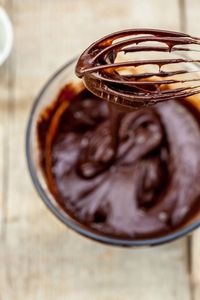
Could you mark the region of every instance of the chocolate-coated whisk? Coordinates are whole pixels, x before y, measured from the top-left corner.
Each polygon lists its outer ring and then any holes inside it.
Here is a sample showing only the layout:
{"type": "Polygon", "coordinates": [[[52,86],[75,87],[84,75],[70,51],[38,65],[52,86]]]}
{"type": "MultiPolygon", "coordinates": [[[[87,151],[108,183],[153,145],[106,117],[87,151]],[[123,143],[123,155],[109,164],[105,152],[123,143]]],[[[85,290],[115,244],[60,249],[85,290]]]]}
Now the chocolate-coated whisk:
{"type": "Polygon", "coordinates": [[[135,29],[116,32],[105,37],[92,44],[80,57],[76,67],[76,74],[83,79],[87,88],[95,94],[102,98],[107,99],[108,101],[135,108],[152,105],[158,102],[174,99],[178,99],[188,97],[200,93],[200,73],[200,57],[195,58],[194,56],[199,54],[200,39],[183,33],[162,30],[146,29],[135,29]],[[119,54],[123,54],[123,58],[119,59],[119,54]]]}

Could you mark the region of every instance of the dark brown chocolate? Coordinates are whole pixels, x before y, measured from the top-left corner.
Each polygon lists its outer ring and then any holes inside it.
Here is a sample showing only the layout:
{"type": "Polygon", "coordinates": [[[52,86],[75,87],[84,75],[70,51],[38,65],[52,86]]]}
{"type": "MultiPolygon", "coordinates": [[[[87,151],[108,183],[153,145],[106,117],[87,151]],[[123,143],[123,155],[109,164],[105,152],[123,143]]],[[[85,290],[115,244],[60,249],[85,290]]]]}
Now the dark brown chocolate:
{"type": "Polygon", "coordinates": [[[130,239],[138,239],[163,235],[171,232],[184,225],[200,211],[200,187],[199,183],[200,165],[200,139],[199,114],[193,114],[187,101],[175,102],[167,102],[154,107],[131,112],[121,112],[118,125],[114,123],[118,130],[112,130],[109,105],[86,90],[77,94],[73,87],[68,85],[63,88],[55,102],[48,108],[42,112],[38,122],[37,130],[40,149],[40,156],[41,166],[49,189],[61,207],[82,225],[93,231],[97,231],[104,235],[130,239]],[[113,147],[113,133],[115,142],[113,147]]]}

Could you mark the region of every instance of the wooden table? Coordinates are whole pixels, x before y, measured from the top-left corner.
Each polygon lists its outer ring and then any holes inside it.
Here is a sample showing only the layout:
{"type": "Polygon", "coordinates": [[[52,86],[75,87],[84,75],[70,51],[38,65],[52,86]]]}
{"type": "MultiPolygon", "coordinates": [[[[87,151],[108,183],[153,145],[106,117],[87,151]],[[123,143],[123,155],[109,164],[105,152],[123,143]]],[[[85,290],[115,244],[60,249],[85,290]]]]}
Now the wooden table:
{"type": "Polygon", "coordinates": [[[124,28],[137,27],[153,27],[177,30],[181,29],[193,34],[200,35],[199,17],[200,1],[196,0],[181,1],[175,0],[95,0],[0,0],[1,4],[5,7],[13,22],[15,39],[12,54],[5,64],[0,69],[0,215],[0,300],[55,300],[59,299],[76,300],[137,300],[200,300],[200,230],[196,231],[191,237],[184,238],[168,245],[149,249],[123,249],[104,246],[81,237],[63,226],[46,208],[33,188],[27,168],[24,148],[25,138],[25,132],[28,116],[36,95],[49,76],[61,65],[71,58],[78,54],[94,40],[107,33],[124,28]]]}

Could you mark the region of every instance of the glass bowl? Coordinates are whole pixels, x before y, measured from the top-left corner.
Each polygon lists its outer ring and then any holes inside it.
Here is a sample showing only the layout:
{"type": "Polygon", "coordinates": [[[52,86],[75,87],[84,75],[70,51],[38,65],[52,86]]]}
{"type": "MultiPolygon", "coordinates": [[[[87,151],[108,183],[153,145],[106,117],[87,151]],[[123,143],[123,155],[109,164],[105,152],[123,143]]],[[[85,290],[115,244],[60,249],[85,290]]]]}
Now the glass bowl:
{"type": "Polygon", "coordinates": [[[28,164],[28,166],[32,180],[38,193],[45,204],[56,217],[67,226],[82,235],[91,239],[107,244],[115,246],[127,246],[131,247],[136,246],[150,246],[163,244],[184,236],[191,232],[195,229],[200,226],[200,217],[196,217],[191,220],[181,228],[169,234],[160,237],[137,240],[134,240],[111,237],[106,236],[98,232],[96,232],[73,219],[59,206],[48,189],[39,164],[39,157],[36,133],[36,126],[38,118],[42,110],[48,106],[56,97],[61,88],[67,83],[77,84],[81,81],[76,77],[74,71],[76,62],[75,58],[62,67],[50,78],[41,91],[35,101],[31,110],[26,135],[26,153],[28,164]]]}

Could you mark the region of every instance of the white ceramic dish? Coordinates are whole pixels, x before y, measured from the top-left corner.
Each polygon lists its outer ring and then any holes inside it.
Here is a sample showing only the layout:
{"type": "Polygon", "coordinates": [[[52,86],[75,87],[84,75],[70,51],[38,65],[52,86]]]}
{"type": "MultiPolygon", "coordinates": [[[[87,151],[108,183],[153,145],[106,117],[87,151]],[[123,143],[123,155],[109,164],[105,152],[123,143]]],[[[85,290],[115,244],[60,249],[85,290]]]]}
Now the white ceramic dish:
{"type": "Polygon", "coordinates": [[[11,22],[7,14],[3,8],[1,6],[0,9],[0,65],[2,65],[9,55],[11,51],[13,43],[13,30],[11,22]]]}

